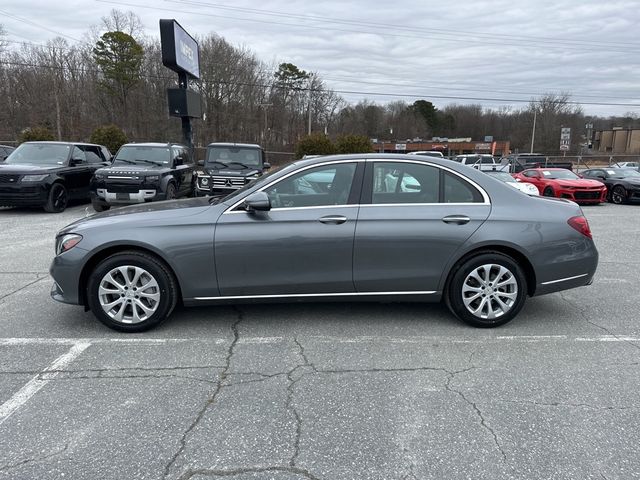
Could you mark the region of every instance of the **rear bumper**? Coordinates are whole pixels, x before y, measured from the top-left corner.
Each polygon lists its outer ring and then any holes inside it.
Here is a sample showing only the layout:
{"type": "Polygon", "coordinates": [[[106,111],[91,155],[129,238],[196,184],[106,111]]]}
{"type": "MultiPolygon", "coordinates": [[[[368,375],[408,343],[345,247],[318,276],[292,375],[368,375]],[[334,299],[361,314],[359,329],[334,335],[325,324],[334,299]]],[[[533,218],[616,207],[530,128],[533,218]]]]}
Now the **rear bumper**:
{"type": "Polygon", "coordinates": [[[592,285],[597,268],[599,256],[597,249],[593,243],[590,241],[584,245],[589,245],[578,253],[562,262],[555,261],[539,271],[539,283],[537,283],[534,296],[542,295],[584,286],[592,285]]]}

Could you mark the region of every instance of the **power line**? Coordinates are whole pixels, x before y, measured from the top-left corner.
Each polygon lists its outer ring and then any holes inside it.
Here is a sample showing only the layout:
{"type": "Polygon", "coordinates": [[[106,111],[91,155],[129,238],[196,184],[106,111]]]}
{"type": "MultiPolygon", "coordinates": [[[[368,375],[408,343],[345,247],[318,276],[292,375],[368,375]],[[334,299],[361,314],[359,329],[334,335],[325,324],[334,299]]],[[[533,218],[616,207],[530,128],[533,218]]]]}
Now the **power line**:
{"type": "MultiPolygon", "coordinates": [[[[320,26],[296,23],[289,23],[240,17],[236,17],[207,13],[156,7],[111,0],[94,0],[100,3],[146,9],[157,11],[165,11],[175,13],[188,14],[248,22],[285,26],[293,28],[297,28],[338,31],[351,34],[358,33],[389,37],[409,38],[425,40],[433,40],[433,38],[425,35],[417,35],[393,33],[387,29],[375,31],[366,30],[343,29],[330,26],[320,26]]],[[[468,44],[475,46],[480,44],[498,46],[503,47],[507,46],[516,47],[529,47],[533,44],[511,44],[503,42],[498,43],[492,42],[485,42],[477,40],[469,40],[461,38],[436,38],[440,41],[461,43],[468,44]]],[[[585,52],[592,52],[594,48],[581,48],[577,46],[559,45],[543,45],[546,48],[565,50],[575,50],[585,52]]],[[[623,53],[628,54],[637,50],[623,49],[608,49],[607,52],[623,53]]],[[[639,48],[636,52],[640,52],[639,48]]]]}
{"type": "MultiPolygon", "coordinates": [[[[335,93],[356,95],[403,98],[434,99],[476,101],[507,103],[530,103],[532,99],[527,100],[523,99],[482,97],[455,96],[449,95],[429,95],[409,93],[399,93],[379,92],[355,90],[345,90],[338,89],[330,91],[335,93]]],[[[235,82],[218,80],[211,82],[215,84],[257,87],[268,89],[283,89],[304,92],[312,92],[321,93],[326,91],[324,90],[300,86],[298,87],[291,87],[275,84],[268,84],[245,82],[235,82]]],[[[79,69],[66,66],[58,66],[31,64],[24,62],[12,62],[0,61],[0,64],[22,66],[37,68],[68,69],[70,71],[81,71],[85,73],[101,73],[98,69],[79,69]]],[[[564,103],[574,105],[597,106],[611,106],[640,107],[640,104],[634,103],[617,103],[573,101],[569,100],[564,103]]],[[[141,74],[140,76],[144,78],[152,78],[168,80],[176,80],[169,77],[155,75],[141,74]]]]}
{"type": "MultiPolygon", "coordinates": [[[[357,21],[340,18],[306,14],[296,14],[287,12],[241,7],[236,7],[203,1],[185,0],[164,0],[165,2],[207,7],[217,9],[251,13],[266,16],[273,16],[315,21],[326,23],[362,26],[369,26],[379,28],[399,30],[422,33],[426,32],[446,36],[460,36],[459,32],[436,28],[430,25],[424,28],[419,28],[402,25],[364,21],[357,21]]],[[[476,36],[494,39],[510,39],[520,41],[528,41],[532,40],[537,43],[543,42],[557,44],[561,42],[563,46],[571,42],[581,46],[600,46],[604,45],[640,48],[640,44],[636,43],[600,41],[581,39],[560,38],[517,35],[473,31],[465,30],[464,35],[469,36],[476,36]]]]}
{"type": "Polygon", "coordinates": [[[3,10],[0,10],[0,13],[6,16],[22,23],[28,24],[32,26],[46,30],[59,36],[67,38],[75,41],[80,43],[84,43],[78,39],[55,30],[49,28],[27,19],[14,15],[3,10]]]}

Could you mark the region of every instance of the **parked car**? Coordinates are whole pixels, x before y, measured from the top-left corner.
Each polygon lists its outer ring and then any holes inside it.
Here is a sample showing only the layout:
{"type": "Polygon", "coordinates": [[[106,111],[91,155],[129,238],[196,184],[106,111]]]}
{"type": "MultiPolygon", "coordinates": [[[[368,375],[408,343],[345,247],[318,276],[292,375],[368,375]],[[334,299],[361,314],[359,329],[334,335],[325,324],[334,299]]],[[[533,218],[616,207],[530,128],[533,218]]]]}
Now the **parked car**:
{"type": "Polygon", "coordinates": [[[16,148],[0,165],[0,206],[43,207],[45,211],[55,213],[64,211],[69,201],[76,199],[88,200],[91,178],[95,171],[109,163],[111,155],[106,147],[94,144],[63,142],[25,142],[16,148]]]}
{"type": "Polygon", "coordinates": [[[485,173],[489,175],[526,194],[533,195],[540,195],[537,187],[532,184],[527,182],[523,182],[515,178],[510,174],[504,171],[485,171],[485,173]]]}
{"type": "Polygon", "coordinates": [[[444,157],[441,151],[436,151],[430,150],[432,151],[419,151],[409,152],[406,154],[413,155],[427,156],[431,157],[442,158],[444,157]]]}
{"type": "Polygon", "coordinates": [[[195,166],[187,147],[183,145],[170,143],[132,143],[123,145],[118,151],[110,166],[96,171],[91,183],[91,200],[94,210],[99,212],[107,210],[112,206],[172,199],[191,196],[193,192],[195,179],[194,174],[195,166]]]}
{"type": "Polygon", "coordinates": [[[482,171],[496,171],[501,170],[508,171],[508,165],[503,165],[498,161],[490,154],[468,154],[466,155],[457,155],[453,160],[465,165],[467,165],[482,171]]]}
{"type": "Polygon", "coordinates": [[[196,196],[206,195],[211,196],[228,194],[234,190],[241,188],[251,181],[263,175],[270,167],[263,149],[257,144],[223,143],[212,143],[207,146],[206,158],[198,164],[203,168],[197,172],[196,196]]]}
{"type": "Polygon", "coordinates": [[[502,158],[501,163],[507,163],[511,172],[518,173],[528,169],[537,168],[563,168],[569,170],[573,170],[573,162],[567,161],[550,159],[546,156],[538,153],[519,153],[517,154],[511,154],[502,158]]]}
{"type": "Polygon", "coordinates": [[[586,170],[582,173],[583,178],[593,179],[604,183],[607,187],[608,194],[607,199],[616,204],[621,204],[636,200],[640,200],[640,172],[627,168],[615,168],[607,167],[605,168],[597,168],[586,170]]]}
{"type": "Polygon", "coordinates": [[[638,162],[618,162],[611,166],[621,168],[632,168],[636,170],[640,170],[640,163],[638,162]]]}
{"type": "Polygon", "coordinates": [[[2,162],[7,158],[9,154],[15,150],[15,148],[11,146],[5,145],[0,145],[0,162],[2,162]]]}
{"type": "Polygon", "coordinates": [[[394,154],[336,155],[299,161],[264,176],[225,197],[204,197],[128,207],[84,218],[62,229],[56,237],[56,253],[50,271],[55,281],[51,296],[58,301],[88,306],[99,320],[113,329],[132,332],[151,328],[165,319],[180,300],[185,306],[241,302],[343,299],[371,301],[445,301],[455,316],[476,327],[494,327],[510,321],[521,309],[527,296],[535,296],[590,284],[597,266],[598,254],[587,221],[578,205],[568,201],[528,196],[475,170],[446,160],[394,154]],[[398,177],[410,176],[419,188],[406,191],[387,188],[385,180],[390,173],[398,177]],[[331,188],[298,192],[294,185],[329,177],[331,188]]]}
{"type": "Polygon", "coordinates": [[[573,172],[563,168],[533,168],[513,175],[518,180],[530,183],[536,186],[541,195],[549,197],[555,197],[568,199],[580,203],[584,203],[597,204],[606,201],[607,189],[602,182],[594,180],[581,178],[573,172]]]}

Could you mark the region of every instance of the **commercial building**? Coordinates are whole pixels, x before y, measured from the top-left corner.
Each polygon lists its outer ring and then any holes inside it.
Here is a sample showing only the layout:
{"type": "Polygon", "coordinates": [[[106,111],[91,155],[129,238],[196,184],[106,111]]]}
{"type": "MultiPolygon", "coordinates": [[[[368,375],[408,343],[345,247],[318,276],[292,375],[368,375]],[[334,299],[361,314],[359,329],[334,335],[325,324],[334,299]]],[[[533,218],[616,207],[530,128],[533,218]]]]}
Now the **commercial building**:
{"type": "Polygon", "coordinates": [[[507,156],[510,152],[510,141],[474,141],[470,138],[436,138],[429,141],[379,141],[374,139],[373,144],[375,151],[389,153],[408,153],[414,151],[426,151],[433,150],[442,152],[445,157],[456,155],[465,154],[491,154],[497,156],[507,156]]]}
{"type": "Polygon", "coordinates": [[[640,154],[640,129],[627,129],[615,127],[609,130],[594,131],[593,150],[595,151],[614,154],[628,154],[633,155],[640,154]]]}

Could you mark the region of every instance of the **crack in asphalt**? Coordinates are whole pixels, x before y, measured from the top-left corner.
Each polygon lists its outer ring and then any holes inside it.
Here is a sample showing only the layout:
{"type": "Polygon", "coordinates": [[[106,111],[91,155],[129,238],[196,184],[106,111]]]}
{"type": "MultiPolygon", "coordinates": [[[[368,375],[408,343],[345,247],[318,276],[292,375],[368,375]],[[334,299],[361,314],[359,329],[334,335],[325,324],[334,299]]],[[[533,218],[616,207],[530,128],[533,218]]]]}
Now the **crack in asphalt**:
{"type": "Polygon", "coordinates": [[[216,477],[230,477],[250,473],[280,472],[300,475],[306,479],[311,480],[321,480],[306,469],[288,466],[290,467],[270,466],[272,467],[253,467],[230,469],[221,469],[217,470],[213,469],[207,469],[189,470],[179,477],[179,480],[188,480],[197,475],[216,477]]]}
{"type": "Polygon", "coordinates": [[[61,449],[57,450],[45,455],[39,457],[26,459],[16,463],[3,466],[0,466],[0,472],[3,472],[17,468],[26,464],[46,460],[61,454],[65,452],[68,449],[69,445],[67,442],[61,449]]]}
{"type": "Polygon", "coordinates": [[[467,372],[476,368],[473,366],[462,370],[454,371],[449,371],[447,380],[445,384],[445,389],[448,391],[456,394],[472,407],[474,411],[480,420],[480,425],[492,435],[496,447],[500,453],[503,459],[503,463],[507,464],[507,456],[502,446],[499,441],[498,437],[493,428],[489,425],[487,423],[482,412],[479,408],[476,403],[468,399],[462,391],[454,389],[451,385],[455,375],[467,372]]]}
{"type": "Polygon", "coordinates": [[[2,302],[7,298],[15,294],[42,280],[47,278],[47,276],[41,276],[43,277],[39,277],[23,286],[8,293],[1,296],[0,297],[0,302],[2,302]]]}
{"type": "Polygon", "coordinates": [[[640,350],[640,345],[637,344],[613,332],[607,328],[594,322],[590,320],[585,312],[576,304],[567,298],[564,294],[564,292],[558,292],[561,299],[563,300],[577,311],[586,323],[587,323],[602,330],[608,334],[619,340],[621,340],[639,350],[640,350]]]}
{"type": "Polygon", "coordinates": [[[163,478],[168,478],[171,468],[185,449],[187,438],[200,422],[204,416],[209,407],[214,404],[219,394],[225,386],[225,380],[227,379],[235,346],[238,342],[240,337],[239,333],[238,326],[243,320],[243,315],[241,311],[234,307],[238,314],[237,320],[232,324],[231,329],[233,333],[233,338],[227,351],[224,368],[215,384],[216,386],[214,390],[210,395],[205,404],[198,413],[195,419],[183,434],[180,440],[178,449],[170,459],[164,469],[163,478]]]}
{"type": "Polygon", "coordinates": [[[560,407],[579,408],[587,408],[601,411],[604,410],[628,410],[639,409],[640,406],[629,406],[625,407],[607,406],[599,406],[583,403],[554,402],[541,402],[529,400],[517,400],[495,399],[495,401],[501,403],[524,404],[528,404],[538,406],[560,407]]]}

